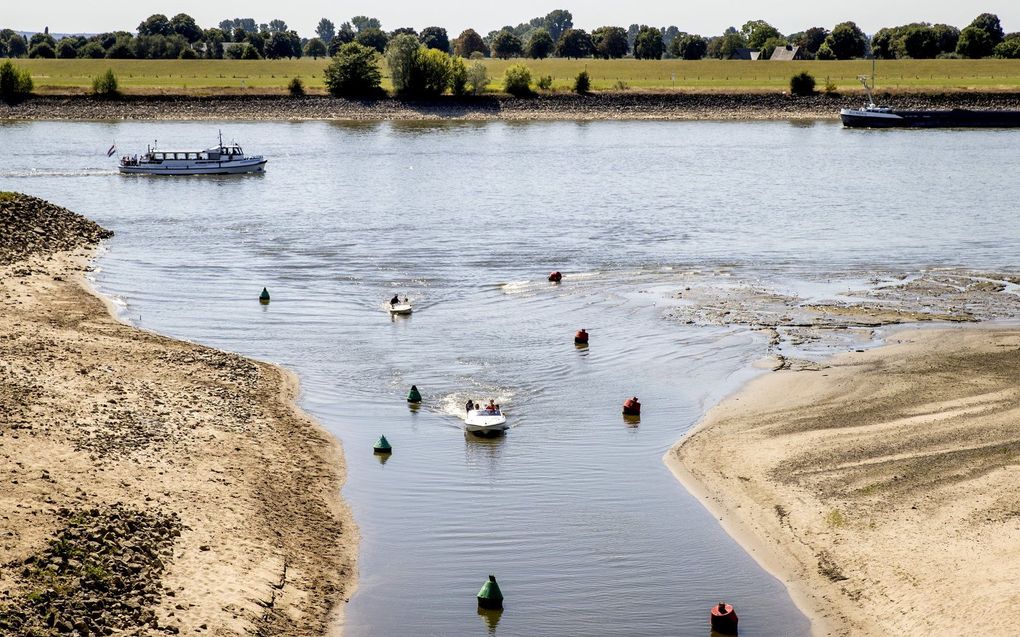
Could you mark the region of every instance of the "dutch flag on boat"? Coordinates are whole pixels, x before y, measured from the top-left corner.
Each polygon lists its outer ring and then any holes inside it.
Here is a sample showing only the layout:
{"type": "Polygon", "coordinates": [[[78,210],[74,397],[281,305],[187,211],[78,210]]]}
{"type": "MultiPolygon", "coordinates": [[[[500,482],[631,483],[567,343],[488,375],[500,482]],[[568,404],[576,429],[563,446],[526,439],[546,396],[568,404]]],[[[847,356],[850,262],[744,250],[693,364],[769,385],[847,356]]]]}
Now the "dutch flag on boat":
{"type": "Polygon", "coordinates": [[[107,152],[107,156],[109,157],[113,156],[116,151],[116,146],[115,144],[111,146],[107,152]]]}

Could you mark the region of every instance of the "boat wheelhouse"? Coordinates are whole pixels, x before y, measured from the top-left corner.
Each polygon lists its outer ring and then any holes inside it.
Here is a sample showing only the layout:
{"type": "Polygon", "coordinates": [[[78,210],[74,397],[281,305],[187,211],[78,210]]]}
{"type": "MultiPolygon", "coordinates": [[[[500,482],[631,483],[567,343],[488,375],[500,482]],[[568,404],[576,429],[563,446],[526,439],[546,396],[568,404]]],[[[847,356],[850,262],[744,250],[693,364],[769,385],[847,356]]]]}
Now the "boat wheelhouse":
{"type": "Polygon", "coordinates": [[[241,146],[235,143],[224,145],[221,134],[219,146],[199,151],[195,150],[161,150],[150,146],[144,155],[125,156],[120,159],[119,172],[129,174],[172,175],[213,175],[259,173],[264,171],[267,161],[262,155],[246,155],[241,146]]]}

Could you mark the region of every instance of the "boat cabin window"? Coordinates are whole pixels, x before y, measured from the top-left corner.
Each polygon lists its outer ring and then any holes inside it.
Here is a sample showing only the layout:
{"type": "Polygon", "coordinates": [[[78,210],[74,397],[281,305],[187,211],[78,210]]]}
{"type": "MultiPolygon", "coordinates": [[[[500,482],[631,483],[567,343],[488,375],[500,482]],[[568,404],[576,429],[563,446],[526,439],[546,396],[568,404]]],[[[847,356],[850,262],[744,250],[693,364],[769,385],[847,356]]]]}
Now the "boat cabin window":
{"type": "Polygon", "coordinates": [[[164,158],[164,154],[162,153],[153,153],[153,159],[158,160],[163,160],[164,158]]]}
{"type": "Polygon", "coordinates": [[[188,159],[193,160],[198,159],[198,153],[188,153],[188,159]]]}

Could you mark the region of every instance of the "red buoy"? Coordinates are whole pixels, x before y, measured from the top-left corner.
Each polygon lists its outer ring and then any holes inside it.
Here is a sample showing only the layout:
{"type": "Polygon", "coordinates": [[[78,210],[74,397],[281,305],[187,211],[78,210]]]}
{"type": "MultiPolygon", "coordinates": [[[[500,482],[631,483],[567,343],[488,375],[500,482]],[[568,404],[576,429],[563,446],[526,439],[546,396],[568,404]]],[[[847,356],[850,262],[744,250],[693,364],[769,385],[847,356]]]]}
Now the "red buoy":
{"type": "Polygon", "coordinates": [[[725,635],[738,635],[738,618],[732,606],[721,601],[718,605],[713,607],[711,611],[710,622],[712,631],[725,635]]]}
{"type": "Polygon", "coordinates": [[[577,345],[588,345],[589,336],[585,329],[582,329],[575,333],[574,343],[577,345]]]}
{"type": "Polygon", "coordinates": [[[625,401],[623,405],[623,415],[628,416],[639,416],[641,405],[636,396],[625,401]]]}
{"type": "Polygon", "coordinates": [[[562,279],[562,275],[559,271],[555,271],[549,274],[548,279],[550,282],[554,282],[559,283],[562,279]]]}

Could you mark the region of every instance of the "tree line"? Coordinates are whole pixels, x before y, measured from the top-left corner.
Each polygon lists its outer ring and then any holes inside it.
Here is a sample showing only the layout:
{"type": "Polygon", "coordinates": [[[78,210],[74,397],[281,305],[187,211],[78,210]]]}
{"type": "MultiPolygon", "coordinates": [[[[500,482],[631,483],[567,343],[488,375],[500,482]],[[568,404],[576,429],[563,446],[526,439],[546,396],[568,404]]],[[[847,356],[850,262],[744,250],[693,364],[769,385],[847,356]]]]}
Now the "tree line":
{"type": "Polygon", "coordinates": [[[804,59],[850,59],[871,56],[886,59],[909,58],[1020,58],[1020,33],[1004,33],[998,16],[984,12],[963,29],[944,24],[915,23],[881,29],[869,38],[854,22],[843,22],[830,29],[817,26],[786,35],[764,20],[749,20],[739,30],[732,26],[719,35],[709,37],[685,32],[675,26],[655,27],[645,25],[605,26],[589,31],[575,27],[571,11],[559,9],[514,26],[508,25],[483,35],[470,28],[451,39],[445,29],[434,25],[418,31],[409,27],[385,31],[378,19],[360,15],[337,24],[327,18],[320,19],[313,38],[302,38],[280,18],[259,24],[252,18],[223,19],[216,27],[201,28],[191,16],[181,13],[170,18],[157,13],[140,22],[136,33],[120,31],[88,36],[71,36],[56,40],[47,32],[34,34],[28,39],[10,29],[0,30],[0,57],[150,59],[268,59],[335,56],[342,46],[354,42],[383,53],[392,39],[403,34],[415,37],[424,47],[464,58],[622,58],[651,59],[672,58],[691,60],[706,58],[728,59],[745,49],[760,51],[762,59],[767,59],[777,47],[796,46],[804,59]]]}

